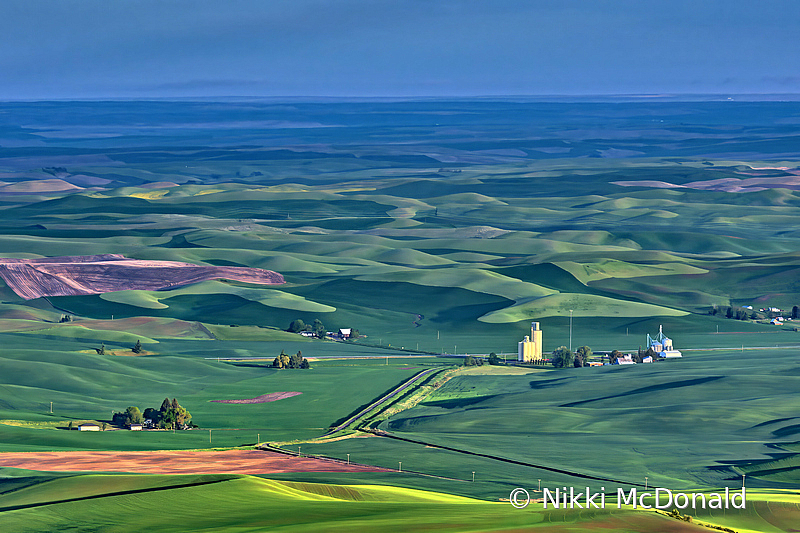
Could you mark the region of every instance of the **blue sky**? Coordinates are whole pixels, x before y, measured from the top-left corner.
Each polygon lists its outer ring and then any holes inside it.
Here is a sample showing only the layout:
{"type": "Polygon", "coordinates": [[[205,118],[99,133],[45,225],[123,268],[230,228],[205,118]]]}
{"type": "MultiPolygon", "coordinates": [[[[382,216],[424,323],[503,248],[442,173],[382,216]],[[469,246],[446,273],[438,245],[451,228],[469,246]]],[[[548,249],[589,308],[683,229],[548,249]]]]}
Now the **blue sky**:
{"type": "Polygon", "coordinates": [[[785,0],[415,0],[3,0],[0,9],[0,99],[216,96],[433,96],[745,93],[800,93],[800,0],[785,0]]]}

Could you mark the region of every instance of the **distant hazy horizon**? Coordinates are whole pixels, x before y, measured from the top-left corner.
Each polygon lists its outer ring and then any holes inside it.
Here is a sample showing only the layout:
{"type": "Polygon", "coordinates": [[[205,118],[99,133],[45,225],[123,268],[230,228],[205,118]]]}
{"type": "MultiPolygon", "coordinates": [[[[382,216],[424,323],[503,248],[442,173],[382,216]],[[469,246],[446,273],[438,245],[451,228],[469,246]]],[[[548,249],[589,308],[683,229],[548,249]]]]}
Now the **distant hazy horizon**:
{"type": "Polygon", "coordinates": [[[6,0],[0,4],[0,100],[237,96],[340,97],[474,97],[485,95],[753,94],[800,94],[800,3],[795,0],[669,0],[494,0],[402,0],[378,2],[371,0],[230,0],[224,3],[202,0],[192,2],[67,0],[57,2],[6,0]]]}
{"type": "Polygon", "coordinates": [[[794,93],[692,93],[657,94],[562,94],[534,95],[479,95],[471,96],[449,95],[366,96],[282,95],[250,95],[170,96],[109,96],[45,98],[0,98],[0,102],[89,102],[112,101],[124,102],[153,101],[202,101],[231,102],[253,101],[276,102],[290,101],[299,102],[391,102],[418,101],[500,101],[537,103],[542,102],[585,102],[589,103],[624,102],[692,102],[721,101],[765,102],[800,101],[800,92],[794,93]]]}

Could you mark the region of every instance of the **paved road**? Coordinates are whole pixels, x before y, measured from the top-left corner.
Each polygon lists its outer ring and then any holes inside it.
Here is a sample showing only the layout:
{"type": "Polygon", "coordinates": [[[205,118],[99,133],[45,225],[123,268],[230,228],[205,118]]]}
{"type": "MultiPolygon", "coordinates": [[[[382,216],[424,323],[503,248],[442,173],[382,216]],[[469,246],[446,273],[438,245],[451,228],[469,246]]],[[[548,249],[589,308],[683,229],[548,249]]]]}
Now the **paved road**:
{"type": "Polygon", "coordinates": [[[341,430],[357,419],[388,400],[393,398],[418,382],[426,378],[432,373],[442,369],[432,368],[420,372],[407,381],[372,403],[337,426],[325,433],[323,437],[329,436],[334,433],[341,430]]]}

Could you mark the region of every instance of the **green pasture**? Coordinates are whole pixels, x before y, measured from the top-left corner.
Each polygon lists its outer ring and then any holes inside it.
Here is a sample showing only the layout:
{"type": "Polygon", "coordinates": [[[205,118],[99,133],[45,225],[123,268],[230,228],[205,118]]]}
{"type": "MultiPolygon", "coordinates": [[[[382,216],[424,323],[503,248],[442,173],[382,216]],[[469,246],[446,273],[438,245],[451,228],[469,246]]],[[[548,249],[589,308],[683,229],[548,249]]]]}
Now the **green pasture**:
{"type": "MultiPolygon", "coordinates": [[[[282,104],[251,102],[2,103],[14,142],[0,144],[0,181],[13,185],[0,198],[0,256],[11,258],[118,253],[131,258],[272,269],[285,275],[286,285],[263,287],[221,280],[168,289],[22,300],[0,281],[0,450],[118,449],[123,450],[198,448],[310,439],[426,366],[454,364],[455,359],[389,358],[417,350],[430,353],[513,354],[534,320],[542,325],[545,353],[563,345],[633,352],[662,327],[685,358],[651,365],[537,371],[528,375],[461,374],[418,405],[383,422],[380,429],[427,443],[590,475],[680,489],[735,486],[744,473],[753,489],[797,490],[800,476],[796,354],[800,340],[793,321],[780,326],[723,318],[726,306],[780,307],[787,317],[800,298],[800,192],[796,191],[796,136],[785,125],[800,116],[796,103],[709,102],[593,104],[458,101],[282,104]],[[165,396],[178,399],[202,429],[177,433],[109,431],[85,435],[56,428],[72,421],[105,420],[130,405],[158,407],[165,396]],[[329,331],[355,327],[362,335],[357,344],[311,341],[283,331],[296,318],[322,321],[329,331]],[[282,350],[315,359],[309,371],[277,371],[265,367],[282,350]],[[304,394],[268,404],[228,405],[209,400],[247,398],[283,390],[304,394]],[[98,356],[94,348],[125,352],[138,340],[144,343],[145,357],[98,356]],[[49,192],[35,183],[56,178],[83,188],[49,192]],[[253,124],[289,124],[300,121],[336,127],[262,128],[253,124]],[[85,135],[96,123],[110,136],[85,135]],[[74,322],[58,323],[62,314],[74,315],[74,322]]],[[[302,451],[411,470],[438,477],[404,473],[281,476],[282,482],[248,478],[194,478],[178,489],[169,520],[149,510],[163,506],[165,478],[84,476],[17,483],[11,493],[0,489],[0,505],[46,504],[0,512],[1,530],[64,530],[80,522],[90,529],[117,531],[151,529],[282,530],[493,530],[508,529],[644,531],[706,531],[694,525],[649,514],[516,512],[506,504],[449,500],[441,492],[494,501],[513,487],[545,482],[575,485],[575,478],[530,466],[385,438],[367,437],[304,446],[302,451]],[[51,503],[64,491],[88,497],[72,503],[51,503]],[[112,497],[115,487],[138,492],[112,497]],[[403,487],[364,489],[363,484],[403,487]]],[[[696,517],[740,531],[786,531],[796,524],[796,500],[763,491],[747,514],[696,517]]]]}
{"type": "MultiPolygon", "coordinates": [[[[800,481],[796,461],[787,459],[771,467],[770,455],[787,443],[798,440],[795,383],[798,367],[792,350],[773,349],[757,351],[728,351],[688,354],[682,359],[646,365],[554,370],[519,376],[463,375],[450,380],[423,403],[384,422],[380,427],[394,434],[419,441],[625,481],[641,483],[646,475],[653,485],[682,488],[740,483],[742,473],[748,473],[748,486],[796,488],[800,481]]],[[[396,443],[375,438],[363,440],[362,447],[381,446],[391,449],[396,443]]]]}
{"type": "MultiPolygon", "coordinates": [[[[49,427],[30,427],[0,424],[0,445],[3,450],[68,449],[134,449],[189,448],[254,444],[259,433],[262,441],[310,438],[321,434],[335,421],[348,415],[420,370],[413,360],[371,359],[348,366],[322,361],[314,362],[310,370],[277,370],[267,367],[282,348],[293,354],[294,345],[287,343],[270,344],[265,354],[265,343],[214,341],[172,341],[157,345],[160,355],[143,357],[102,356],[77,350],[83,343],[21,335],[3,334],[7,347],[0,359],[0,420],[54,421],[64,428],[72,421],[110,421],[112,411],[121,411],[130,405],[158,408],[165,397],[176,398],[189,410],[200,430],[174,433],[110,431],[88,435],[49,427]],[[276,402],[249,405],[216,403],[210,400],[245,399],[280,391],[296,391],[304,394],[276,402]],[[230,363],[215,358],[245,358],[244,362],[230,363]],[[352,391],[342,398],[342,390],[352,391]]],[[[345,355],[349,346],[319,343],[328,349],[326,355],[345,355]]],[[[298,343],[306,357],[315,356],[314,343],[298,343]]]]}
{"type": "MultiPolygon", "coordinates": [[[[243,476],[119,476],[86,475],[64,478],[45,479],[0,496],[0,523],[4,531],[54,530],[99,528],[108,531],[138,531],[143,514],[162,505],[167,495],[173,504],[169,513],[153,513],[147,520],[147,528],[154,531],[174,531],[177,523],[183,530],[247,531],[279,528],[283,531],[310,531],[374,530],[389,531],[497,531],[516,530],[567,531],[600,529],[612,532],[694,532],[708,529],[649,512],[610,508],[589,511],[545,510],[535,503],[522,510],[516,509],[506,502],[491,502],[433,492],[379,485],[340,485],[282,481],[243,476]]],[[[772,527],[760,531],[784,531],[772,525],[777,517],[784,522],[798,513],[795,503],[772,512],[761,505],[761,515],[755,512],[743,517],[721,517],[722,522],[772,527]]]]}

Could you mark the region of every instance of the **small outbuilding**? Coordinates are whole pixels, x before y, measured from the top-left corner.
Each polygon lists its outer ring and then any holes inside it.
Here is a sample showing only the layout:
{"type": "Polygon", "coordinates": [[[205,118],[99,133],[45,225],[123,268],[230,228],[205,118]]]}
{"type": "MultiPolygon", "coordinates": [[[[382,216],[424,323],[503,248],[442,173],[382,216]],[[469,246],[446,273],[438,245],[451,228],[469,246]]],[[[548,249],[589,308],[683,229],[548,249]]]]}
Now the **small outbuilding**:
{"type": "Polygon", "coordinates": [[[100,431],[100,427],[96,424],[92,423],[85,423],[78,426],[78,430],[81,431],[100,431]]]}
{"type": "Polygon", "coordinates": [[[132,431],[142,431],[143,427],[143,425],[141,424],[130,424],[129,429],[132,431]]]}

